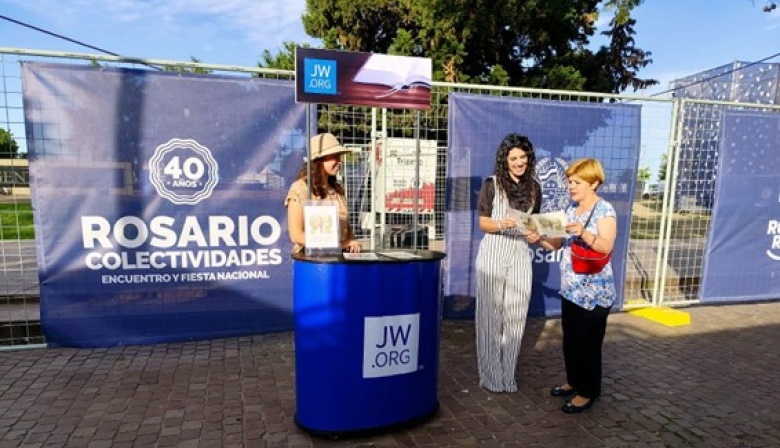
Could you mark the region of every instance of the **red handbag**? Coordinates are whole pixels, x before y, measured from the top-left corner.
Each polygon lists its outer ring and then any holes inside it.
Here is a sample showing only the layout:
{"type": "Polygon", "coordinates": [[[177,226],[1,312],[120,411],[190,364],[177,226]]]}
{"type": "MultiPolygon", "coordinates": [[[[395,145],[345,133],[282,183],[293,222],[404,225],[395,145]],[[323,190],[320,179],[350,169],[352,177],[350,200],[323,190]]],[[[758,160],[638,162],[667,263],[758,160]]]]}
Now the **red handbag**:
{"type": "MultiPolygon", "coordinates": [[[[571,244],[570,248],[572,268],[575,273],[582,274],[595,274],[602,271],[611,258],[612,252],[606,254],[595,250],[589,246],[578,236],[571,244]]],[[[584,226],[587,227],[595,210],[595,204],[584,226]]]]}
{"type": "Polygon", "coordinates": [[[605,266],[611,259],[612,252],[605,254],[597,251],[586,245],[579,239],[573,241],[570,248],[571,254],[572,268],[575,273],[582,274],[595,274],[602,271],[605,266]]]}

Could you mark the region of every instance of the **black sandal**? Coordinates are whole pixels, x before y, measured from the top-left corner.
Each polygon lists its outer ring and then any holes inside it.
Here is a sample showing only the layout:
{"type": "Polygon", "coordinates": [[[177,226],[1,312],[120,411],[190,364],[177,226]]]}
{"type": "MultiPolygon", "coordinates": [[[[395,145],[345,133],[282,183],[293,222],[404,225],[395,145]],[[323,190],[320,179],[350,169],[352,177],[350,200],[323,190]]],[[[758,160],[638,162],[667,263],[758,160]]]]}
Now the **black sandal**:
{"type": "Polygon", "coordinates": [[[566,397],[571,395],[576,392],[574,388],[566,389],[563,388],[562,385],[557,385],[550,390],[550,394],[553,396],[560,397],[566,397]]]}
{"type": "Polygon", "coordinates": [[[593,405],[597,398],[590,398],[589,401],[584,404],[579,406],[575,405],[569,400],[562,406],[561,410],[567,414],[571,414],[580,413],[588,409],[593,405]]]}

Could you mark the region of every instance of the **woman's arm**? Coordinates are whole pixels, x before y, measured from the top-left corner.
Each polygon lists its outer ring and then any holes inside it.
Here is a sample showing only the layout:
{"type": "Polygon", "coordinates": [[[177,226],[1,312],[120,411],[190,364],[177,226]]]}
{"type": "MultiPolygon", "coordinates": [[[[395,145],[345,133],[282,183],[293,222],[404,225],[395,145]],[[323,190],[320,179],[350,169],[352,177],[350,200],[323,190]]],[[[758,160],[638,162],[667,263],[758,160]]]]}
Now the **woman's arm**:
{"type": "Polygon", "coordinates": [[[507,219],[495,220],[489,217],[485,216],[479,216],[479,227],[483,232],[488,233],[494,233],[499,232],[506,229],[516,227],[514,220],[507,219]]]}
{"type": "Polygon", "coordinates": [[[361,244],[356,240],[351,224],[347,221],[347,237],[346,241],[342,247],[342,249],[352,253],[361,252],[362,248],[361,244]]]}
{"type": "Polygon", "coordinates": [[[580,235],[584,242],[596,251],[607,254],[613,250],[616,237],[617,228],[615,216],[606,216],[601,218],[597,222],[597,236],[589,231],[585,230],[580,235]]]}
{"type": "Polygon", "coordinates": [[[492,178],[488,178],[484,180],[480,190],[478,201],[477,210],[479,217],[478,223],[480,230],[486,233],[496,233],[511,227],[516,227],[514,220],[507,219],[495,220],[491,218],[493,198],[495,193],[495,186],[492,178]]]}
{"type": "Polygon", "coordinates": [[[292,200],[287,203],[288,226],[288,232],[290,239],[292,242],[301,246],[305,245],[304,220],[303,204],[301,202],[292,200]]]}

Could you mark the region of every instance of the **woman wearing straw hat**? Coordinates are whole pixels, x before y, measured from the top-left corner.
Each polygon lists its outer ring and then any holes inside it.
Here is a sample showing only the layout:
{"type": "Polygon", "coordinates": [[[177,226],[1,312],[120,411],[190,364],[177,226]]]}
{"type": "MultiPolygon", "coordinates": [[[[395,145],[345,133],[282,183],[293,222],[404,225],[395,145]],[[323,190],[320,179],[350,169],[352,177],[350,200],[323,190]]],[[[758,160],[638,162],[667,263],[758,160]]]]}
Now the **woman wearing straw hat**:
{"type": "MultiPolygon", "coordinates": [[[[339,209],[339,222],[340,242],[343,250],[350,252],[360,252],[361,248],[360,244],[356,241],[348,219],[348,212],[344,188],[338,181],[336,176],[342,164],[342,155],[351,151],[341,145],[337,138],[329,133],[324,133],[313,136],[310,141],[311,161],[311,194],[313,199],[330,200],[337,201],[339,209]]],[[[294,244],[293,253],[302,251],[305,243],[304,222],[304,205],[309,196],[309,189],[306,181],[309,176],[309,164],[304,163],[295,181],[291,186],[285,200],[285,205],[288,210],[288,232],[291,240],[294,244]]]]}

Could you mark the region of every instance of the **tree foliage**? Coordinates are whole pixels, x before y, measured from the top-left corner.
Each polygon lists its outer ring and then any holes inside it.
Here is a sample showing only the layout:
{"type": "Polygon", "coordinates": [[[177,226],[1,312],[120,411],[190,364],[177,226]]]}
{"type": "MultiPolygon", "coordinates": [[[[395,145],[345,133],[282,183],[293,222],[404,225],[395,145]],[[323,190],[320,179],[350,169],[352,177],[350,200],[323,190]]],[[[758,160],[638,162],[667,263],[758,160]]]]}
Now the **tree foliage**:
{"type": "Polygon", "coordinates": [[[11,132],[4,129],[0,127],[0,158],[7,159],[14,158],[18,158],[18,145],[13,136],[11,132]]]}
{"type": "Polygon", "coordinates": [[[257,64],[261,68],[272,68],[282,70],[295,70],[295,48],[298,47],[308,48],[309,44],[299,45],[294,42],[286,42],[283,43],[283,49],[274,55],[267,48],[262,55],[262,60],[257,64]]]}
{"type": "MultiPolygon", "coordinates": [[[[171,72],[185,73],[198,74],[207,74],[211,73],[211,70],[201,67],[193,66],[171,65],[166,65],[162,67],[162,71],[171,72]]],[[[197,64],[201,62],[198,58],[191,56],[190,59],[191,62],[197,64]]]]}
{"type": "Polygon", "coordinates": [[[661,160],[659,168],[658,180],[661,181],[665,181],[666,179],[667,173],[668,153],[663,153],[661,157],[661,160]]]}
{"type": "Polygon", "coordinates": [[[637,180],[640,181],[648,181],[651,177],[651,169],[648,167],[643,167],[641,168],[640,168],[637,174],[637,180]]]}
{"type": "MultiPolygon", "coordinates": [[[[655,80],[638,78],[639,70],[651,63],[651,53],[637,47],[634,38],[635,21],[629,14],[643,0],[327,0],[307,0],[307,9],[302,19],[308,35],[322,40],[324,48],[427,57],[433,60],[434,80],[443,81],[615,93],[631,88],[635,90],[658,84],[655,80]],[[603,45],[592,45],[601,13],[612,17],[602,35],[603,45]]],[[[294,54],[294,43],[285,43],[285,49],[278,55],[264,54],[266,66],[276,68],[291,68],[286,65],[294,54]]]]}

